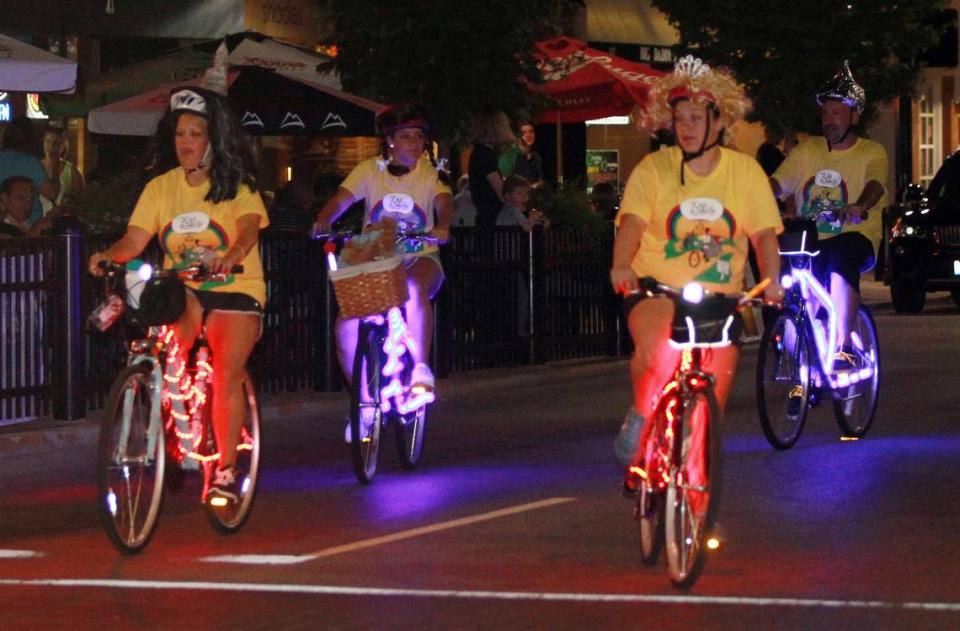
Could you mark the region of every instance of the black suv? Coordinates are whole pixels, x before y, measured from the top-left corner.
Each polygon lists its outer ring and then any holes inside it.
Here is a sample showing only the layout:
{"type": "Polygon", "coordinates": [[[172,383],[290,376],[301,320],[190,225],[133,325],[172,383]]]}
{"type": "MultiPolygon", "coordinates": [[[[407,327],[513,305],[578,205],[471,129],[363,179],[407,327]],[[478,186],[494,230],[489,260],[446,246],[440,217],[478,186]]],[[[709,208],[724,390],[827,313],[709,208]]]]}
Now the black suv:
{"type": "Polygon", "coordinates": [[[949,290],[955,303],[960,307],[960,150],[947,157],[925,192],[920,186],[911,184],[898,195],[898,202],[892,207],[890,216],[893,221],[888,240],[887,263],[893,306],[898,313],[916,313],[923,309],[927,292],[949,290]]]}

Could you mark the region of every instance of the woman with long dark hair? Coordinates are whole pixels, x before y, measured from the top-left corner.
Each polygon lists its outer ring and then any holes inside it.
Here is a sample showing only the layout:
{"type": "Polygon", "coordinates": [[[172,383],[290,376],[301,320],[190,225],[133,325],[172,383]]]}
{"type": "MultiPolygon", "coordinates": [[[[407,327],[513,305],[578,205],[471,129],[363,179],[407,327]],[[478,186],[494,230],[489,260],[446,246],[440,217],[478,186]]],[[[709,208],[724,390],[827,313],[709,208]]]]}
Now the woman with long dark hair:
{"type": "Polygon", "coordinates": [[[213,379],[212,420],[221,459],[206,499],[218,496],[232,503],[238,500],[246,472],[235,470],[236,454],[245,407],[241,385],[246,363],[260,335],[266,292],[258,246],[260,229],[268,224],[267,213],[259,193],[252,150],[225,96],[204,88],[189,88],[171,94],[169,111],[158,128],[152,172],[156,175],[148,182],[132,214],[125,235],[106,250],[89,257],[90,273],[100,275],[99,261],[125,262],[139,255],[156,234],[165,253],[164,267],[181,268],[201,261],[210,272],[225,275],[221,281],[188,282],[186,309],[172,327],[184,353],[188,352],[202,325],[213,354],[213,379]],[[241,273],[229,273],[238,264],[244,268],[241,273]]]}

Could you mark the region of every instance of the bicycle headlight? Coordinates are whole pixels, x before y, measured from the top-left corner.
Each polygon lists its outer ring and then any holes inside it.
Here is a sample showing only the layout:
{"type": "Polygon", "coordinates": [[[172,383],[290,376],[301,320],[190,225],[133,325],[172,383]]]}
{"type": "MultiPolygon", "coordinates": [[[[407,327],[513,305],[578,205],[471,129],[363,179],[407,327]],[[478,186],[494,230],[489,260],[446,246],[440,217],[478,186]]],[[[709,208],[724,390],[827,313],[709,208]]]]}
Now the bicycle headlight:
{"type": "Polygon", "coordinates": [[[694,282],[690,282],[683,287],[682,296],[685,301],[691,304],[698,304],[702,302],[704,295],[704,289],[701,284],[694,282]]]}

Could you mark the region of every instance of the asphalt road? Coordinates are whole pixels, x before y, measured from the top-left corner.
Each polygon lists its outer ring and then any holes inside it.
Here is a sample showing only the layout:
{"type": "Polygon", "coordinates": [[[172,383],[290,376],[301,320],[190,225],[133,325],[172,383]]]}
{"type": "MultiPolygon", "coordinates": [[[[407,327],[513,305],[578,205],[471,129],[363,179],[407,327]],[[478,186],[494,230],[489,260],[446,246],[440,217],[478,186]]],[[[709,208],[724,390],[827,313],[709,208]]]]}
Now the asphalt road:
{"type": "Polygon", "coordinates": [[[754,406],[755,347],[747,347],[725,425],[725,476],[720,519],[728,544],[709,558],[704,574],[689,593],[672,589],[663,567],[647,568],[640,563],[632,505],[619,496],[620,471],[613,461],[611,440],[629,399],[625,361],[579,363],[440,381],[442,399],[434,406],[424,465],[415,472],[402,471],[388,448],[375,483],[365,488],[355,482],[341,438],[344,403],[337,395],[320,395],[308,406],[286,408],[266,422],[263,480],[252,518],[240,533],[226,538],[211,530],[201,510],[196,479],[166,499],[157,535],[142,554],[127,558],[111,548],[95,514],[92,431],[28,449],[0,451],[0,628],[138,629],[493,628],[656,628],[663,629],[960,628],[960,362],[960,313],[945,296],[934,298],[922,316],[894,316],[881,289],[864,294],[874,302],[882,347],[883,377],[878,418],[865,440],[842,443],[830,409],[814,409],[796,447],[776,453],[761,435],[754,406]]]}

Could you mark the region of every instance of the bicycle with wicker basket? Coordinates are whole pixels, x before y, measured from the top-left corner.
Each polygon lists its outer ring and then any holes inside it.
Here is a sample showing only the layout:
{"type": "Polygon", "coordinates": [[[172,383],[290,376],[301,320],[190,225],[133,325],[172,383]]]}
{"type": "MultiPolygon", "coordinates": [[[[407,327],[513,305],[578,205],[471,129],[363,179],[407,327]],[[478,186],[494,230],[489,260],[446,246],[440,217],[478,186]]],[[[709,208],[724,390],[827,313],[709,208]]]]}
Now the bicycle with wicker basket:
{"type": "MultiPolygon", "coordinates": [[[[337,247],[358,236],[350,231],[314,235],[319,239],[324,239],[330,278],[342,318],[359,318],[357,341],[354,357],[349,421],[352,462],[356,477],[363,484],[369,484],[376,474],[380,444],[384,426],[394,426],[397,452],[402,466],[407,469],[415,468],[421,459],[427,422],[427,405],[435,400],[433,391],[410,383],[414,361],[411,352],[415,342],[407,331],[403,306],[408,299],[407,278],[402,253],[394,251],[377,260],[346,266],[336,257],[337,247]]],[[[397,232],[395,245],[420,243],[428,245],[438,245],[436,237],[424,234],[397,232]]]]}

